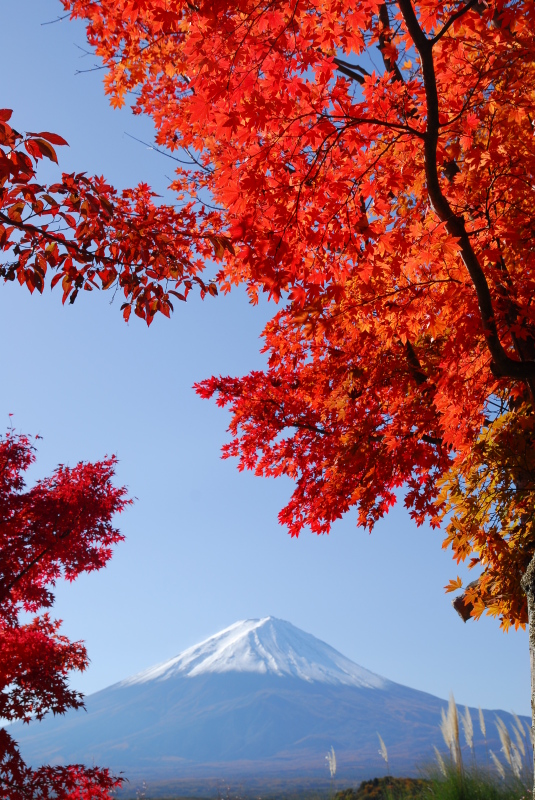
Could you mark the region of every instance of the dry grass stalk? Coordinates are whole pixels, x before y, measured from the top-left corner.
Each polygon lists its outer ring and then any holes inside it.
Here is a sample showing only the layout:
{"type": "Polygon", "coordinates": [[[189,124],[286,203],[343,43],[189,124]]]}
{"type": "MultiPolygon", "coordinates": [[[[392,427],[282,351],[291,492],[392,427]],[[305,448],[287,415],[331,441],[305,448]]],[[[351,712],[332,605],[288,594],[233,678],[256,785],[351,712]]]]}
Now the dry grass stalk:
{"type": "Polygon", "coordinates": [[[479,706],[479,721],[481,732],[484,738],[486,739],[486,727],[483,712],[481,708],[479,706]]]}
{"type": "Polygon", "coordinates": [[[448,747],[454,763],[458,769],[462,768],[461,748],[460,746],[458,713],[453,694],[451,693],[448,707],[447,715],[442,708],[441,713],[441,720],[440,727],[444,740],[448,747]]]}
{"type": "Polygon", "coordinates": [[[461,720],[466,743],[473,752],[473,734],[474,734],[472,718],[468,707],[466,705],[464,715],[461,715],[461,720]]]}
{"type": "Polygon", "coordinates": [[[512,715],[515,721],[517,727],[523,736],[525,735],[521,721],[517,714],[513,711],[511,711],[511,715],[512,715]]]}
{"type": "MultiPolygon", "coordinates": [[[[506,762],[516,780],[523,781],[530,772],[530,766],[524,767],[524,759],[529,749],[526,745],[526,734],[523,723],[517,715],[513,713],[514,723],[512,727],[514,735],[510,734],[508,727],[498,715],[495,721],[501,744],[501,748],[506,762]]],[[[442,708],[440,727],[444,740],[450,751],[451,758],[460,778],[464,777],[459,734],[459,716],[453,695],[451,694],[447,712],[442,708]]],[[[467,745],[474,753],[474,736],[473,721],[469,710],[466,706],[464,712],[459,715],[467,745]]],[[[487,753],[500,777],[505,781],[507,774],[506,768],[494,752],[487,749],[487,753]]],[[[450,778],[450,768],[437,748],[433,745],[439,769],[445,778],[450,778]]],[[[486,740],[486,726],[482,710],[479,707],[479,721],[481,732],[486,740]]],[[[531,729],[526,725],[529,737],[533,742],[531,729]]],[[[529,800],[527,796],[520,800],[529,800]]]]}
{"type": "Polygon", "coordinates": [[[382,738],[378,732],[378,736],[380,744],[379,755],[382,757],[386,764],[387,770],[388,772],[388,752],[385,744],[382,738]]]}
{"type": "MultiPolygon", "coordinates": [[[[522,755],[522,757],[526,757],[526,750],[524,740],[525,732],[521,726],[520,720],[518,720],[518,726],[513,726],[513,730],[515,735],[516,743],[518,749],[522,755]]],[[[518,719],[515,714],[515,719],[518,719]]]]}
{"type": "Polygon", "coordinates": [[[522,774],[522,757],[519,750],[514,743],[512,743],[511,752],[511,767],[515,778],[520,779],[522,774]]]}
{"type": "Polygon", "coordinates": [[[460,740],[458,712],[453,693],[450,696],[448,712],[449,716],[451,713],[452,727],[454,735],[454,742],[455,762],[458,768],[462,769],[462,761],[460,740]]]}
{"type": "Polygon", "coordinates": [[[499,760],[492,750],[489,750],[490,756],[501,778],[505,780],[505,770],[503,764],[499,760]]]}
{"type": "Polygon", "coordinates": [[[446,779],[448,775],[446,765],[442,756],[437,747],[433,745],[437,761],[440,771],[446,779]]]}
{"type": "Polygon", "coordinates": [[[444,709],[441,709],[441,716],[440,729],[445,743],[451,752],[452,748],[452,736],[451,725],[450,727],[448,716],[445,714],[444,709]]]}
{"type": "Polygon", "coordinates": [[[335,751],[332,745],[330,750],[326,756],[326,760],[328,761],[328,765],[331,779],[334,779],[336,772],[337,767],[335,751]]]}
{"type": "Polygon", "coordinates": [[[453,740],[456,745],[459,741],[459,722],[457,708],[453,694],[452,692],[450,695],[448,710],[448,716],[451,720],[451,725],[453,733],[453,740]]]}
{"type": "Polygon", "coordinates": [[[512,751],[512,742],[507,728],[502,720],[497,715],[496,720],[496,724],[503,752],[507,763],[513,770],[512,751]]]}

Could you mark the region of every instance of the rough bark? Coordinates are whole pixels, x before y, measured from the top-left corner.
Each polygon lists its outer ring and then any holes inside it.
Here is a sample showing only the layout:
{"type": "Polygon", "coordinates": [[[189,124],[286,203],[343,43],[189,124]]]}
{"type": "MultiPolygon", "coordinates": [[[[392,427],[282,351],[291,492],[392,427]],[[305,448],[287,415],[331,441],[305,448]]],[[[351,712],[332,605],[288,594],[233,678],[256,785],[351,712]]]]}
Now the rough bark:
{"type": "MultiPolygon", "coordinates": [[[[521,582],[522,587],[526,595],[528,608],[530,670],[531,678],[531,699],[532,721],[532,742],[535,729],[535,553],[525,572],[521,582]]],[[[533,759],[534,779],[535,777],[535,749],[533,752],[533,759]]],[[[535,784],[533,790],[533,796],[535,800],[535,784]]]]}

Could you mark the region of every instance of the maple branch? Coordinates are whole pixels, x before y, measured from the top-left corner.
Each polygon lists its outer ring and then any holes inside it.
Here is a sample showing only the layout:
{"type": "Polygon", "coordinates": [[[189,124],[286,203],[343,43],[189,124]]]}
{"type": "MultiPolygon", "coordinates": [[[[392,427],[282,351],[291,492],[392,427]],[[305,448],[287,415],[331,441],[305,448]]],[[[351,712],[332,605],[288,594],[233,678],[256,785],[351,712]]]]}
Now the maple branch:
{"type": "Polygon", "coordinates": [[[313,425],[305,423],[301,423],[293,421],[288,421],[285,423],[287,427],[291,427],[300,430],[302,429],[311,431],[311,432],[326,436],[329,435],[329,432],[323,429],[317,427],[313,425]]]}
{"type": "MultiPolygon", "coordinates": [[[[346,126],[347,129],[353,127],[367,124],[372,125],[377,125],[391,130],[409,133],[412,135],[425,140],[425,134],[407,124],[405,124],[390,122],[376,118],[361,118],[351,117],[351,123],[346,126]]],[[[336,119],[335,115],[331,115],[331,119],[336,119]]]]}
{"type": "Polygon", "coordinates": [[[190,162],[180,159],[172,154],[150,143],[144,141],[132,135],[125,131],[125,135],[135,141],[143,145],[157,153],[161,154],[168,158],[177,162],[185,165],[190,166],[194,163],[199,163],[192,161],[190,162]]]}
{"type": "Polygon", "coordinates": [[[361,85],[363,85],[365,81],[365,77],[370,77],[370,73],[366,70],[358,65],[354,65],[339,58],[334,57],[333,61],[336,65],[338,70],[347,77],[357,82],[361,85]]]}
{"type": "Polygon", "coordinates": [[[68,240],[61,236],[59,236],[44,229],[27,222],[19,222],[10,218],[10,217],[2,212],[0,212],[0,219],[8,225],[16,227],[17,229],[27,233],[31,233],[42,236],[50,241],[72,249],[79,254],[88,255],[92,255],[90,251],[84,249],[75,244],[72,240],[68,240]]]}
{"type": "MultiPolygon", "coordinates": [[[[367,299],[357,303],[348,303],[342,307],[336,313],[332,313],[329,318],[333,320],[340,318],[352,311],[356,309],[365,307],[377,301],[397,296],[404,292],[411,291],[416,293],[421,289],[439,284],[449,284],[454,283],[463,286],[470,285],[453,278],[447,278],[409,284],[381,294],[375,294],[367,299]]],[[[417,294],[418,298],[421,295],[417,294]]]]}
{"type": "Polygon", "coordinates": [[[412,377],[413,377],[419,387],[420,386],[427,382],[428,378],[423,371],[417,355],[410,341],[407,339],[405,346],[407,359],[412,377]]]}
{"type": "MultiPolygon", "coordinates": [[[[261,0],[243,21],[243,25],[250,20],[250,25],[246,28],[246,32],[242,38],[238,43],[232,59],[227,86],[229,90],[232,71],[241,47],[245,42],[255,26],[268,12],[274,3],[268,3],[260,12],[256,17],[253,17],[253,12],[257,12],[261,4],[261,0]]],[[[290,18],[272,41],[270,38],[270,45],[267,51],[259,61],[253,62],[251,69],[246,74],[248,75],[256,69],[258,74],[269,54],[273,51],[278,40],[290,29],[295,17],[297,6],[295,2],[290,18]]],[[[234,30],[234,34],[242,26],[242,22],[234,30]]],[[[246,79],[244,75],[242,82],[246,79]]]]}
{"type": "Polygon", "coordinates": [[[420,437],[424,442],[437,446],[441,446],[443,443],[443,439],[439,437],[435,437],[430,435],[424,434],[420,437]]]}
{"type": "Polygon", "coordinates": [[[267,402],[276,407],[280,411],[283,416],[282,422],[284,427],[294,428],[299,430],[302,429],[323,435],[329,435],[329,432],[323,429],[309,423],[304,423],[286,419],[284,415],[284,405],[272,397],[266,398],[267,402]]]}
{"type": "MultiPolygon", "coordinates": [[[[0,211],[0,220],[10,226],[12,226],[23,232],[32,234],[38,237],[41,236],[48,241],[56,243],[65,247],[68,252],[76,254],[82,259],[84,263],[89,261],[109,266],[124,266],[130,264],[127,260],[106,255],[98,252],[98,250],[92,250],[80,245],[74,239],[69,239],[40,227],[26,221],[17,221],[12,219],[7,215],[0,211]]],[[[212,241],[217,234],[207,233],[200,233],[197,238],[212,241]]],[[[177,230],[176,233],[186,236],[191,235],[187,230],[177,230]]],[[[198,276],[192,275],[190,279],[200,283],[201,279],[198,276]]],[[[217,238],[227,240],[227,237],[220,236],[217,238]]],[[[0,271],[6,265],[0,264],[0,271]]]]}
{"type": "Polygon", "coordinates": [[[45,26],[57,23],[62,21],[65,19],[69,18],[70,14],[69,13],[59,16],[59,15],[53,20],[46,21],[41,23],[41,26],[45,26]]]}
{"type": "Polygon", "coordinates": [[[461,18],[465,13],[475,6],[479,5],[480,0],[469,0],[469,2],[450,17],[450,19],[445,23],[443,27],[435,37],[431,40],[431,44],[437,43],[457,19],[461,18]]]}
{"type": "Polygon", "coordinates": [[[390,41],[390,30],[391,32],[390,20],[388,10],[386,3],[383,3],[379,9],[379,19],[382,25],[382,31],[379,36],[379,48],[385,67],[388,72],[393,72],[396,80],[402,83],[405,82],[402,74],[396,62],[391,60],[389,56],[386,55],[385,50],[386,47],[390,41]]]}
{"type": "Polygon", "coordinates": [[[487,346],[492,358],[491,371],[497,377],[507,377],[526,381],[535,377],[535,361],[518,361],[509,356],[501,343],[497,328],[489,285],[473,248],[462,217],[455,214],[441,189],[437,166],[437,149],[440,126],[438,91],[432,50],[434,42],[427,38],[418,21],[411,0],[397,0],[407,28],[421,59],[427,109],[427,124],[424,142],[425,168],[428,193],[432,207],[439,218],[444,223],[449,234],[457,239],[460,247],[462,260],[466,267],[476,291],[487,346]]]}

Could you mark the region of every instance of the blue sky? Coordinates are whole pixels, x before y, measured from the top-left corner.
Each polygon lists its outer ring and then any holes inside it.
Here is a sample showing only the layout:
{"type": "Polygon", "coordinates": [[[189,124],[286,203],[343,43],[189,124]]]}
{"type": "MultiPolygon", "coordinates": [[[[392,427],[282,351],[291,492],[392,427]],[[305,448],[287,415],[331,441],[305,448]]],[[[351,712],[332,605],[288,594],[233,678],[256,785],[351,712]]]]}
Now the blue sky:
{"type": "MultiPolygon", "coordinates": [[[[338,523],[329,538],[304,535],[295,541],[277,523],[277,513],[291,494],[288,480],[265,480],[238,473],[235,463],[218,457],[228,421],[227,413],[196,397],[190,386],[210,374],[241,374],[262,366],[258,337],[271,309],[250,307],[242,291],[227,297],[182,303],[171,320],[157,319],[149,330],[136,318],[127,326],[108,294],[86,293],[71,307],[62,307],[58,290],[37,297],[12,284],[0,288],[1,369],[0,420],[7,427],[11,412],[17,430],[43,436],[33,477],[46,474],[56,465],[116,453],[120,460],[118,478],[137,500],[119,521],[126,538],[106,570],[58,587],[56,610],[70,638],[86,640],[92,665],[84,675],[73,675],[73,685],[89,693],[165,659],[239,619],[272,615],[285,619],[326,641],[361,665],[388,678],[445,697],[453,690],[458,702],[529,713],[529,665],[525,632],[502,633],[492,619],[462,625],[442,588],[458,571],[442,548],[440,532],[416,528],[400,505],[370,535],[356,528],[354,513],[338,523]]],[[[84,27],[66,21],[44,26],[63,12],[58,0],[22,0],[3,5],[0,14],[0,61],[3,78],[1,106],[14,108],[14,126],[20,130],[51,130],[63,135],[72,146],[60,149],[61,168],[103,174],[119,188],[146,181],[163,195],[172,175],[173,163],[126,136],[151,140],[151,122],[109,108],[102,89],[100,70],[76,74],[97,64],[93,56],[84,56],[84,27]]]]}

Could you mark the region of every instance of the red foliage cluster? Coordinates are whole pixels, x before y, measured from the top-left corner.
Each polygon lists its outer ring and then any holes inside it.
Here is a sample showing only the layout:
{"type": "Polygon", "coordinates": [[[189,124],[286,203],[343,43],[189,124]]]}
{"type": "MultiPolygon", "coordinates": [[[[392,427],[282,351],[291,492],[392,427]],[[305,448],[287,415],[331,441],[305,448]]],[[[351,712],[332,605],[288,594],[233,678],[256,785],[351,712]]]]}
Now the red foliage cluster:
{"type": "MultiPolygon", "coordinates": [[[[89,662],[82,642],[73,642],[59,633],[60,622],[52,619],[44,609],[51,608],[54,598],[51,589],[60,577],[72,581],[80,574],[102,568],[111,557],[113,545],[123,538],[112,524],[112,517],[129,503],[125,489],[114,487],[112,481],[116,462],[113,457],[97,463],[81,463],[73,468],[59,466],[49,478],[38,481],[30,490],[25,487],[24,474],[34,460],[34,448],[27,437],[8,433],[0,442],[0,718],[8,721],[42,719],[49,711],[55,714],[83,706],[82,695],[68,688],[67,677],[71,669],[84,670],[89,662]],[[20,620],[29,613],[36,615],[29,623],[20,620]]],[[[25,764],[8,730],[0,730],[0,796],[6,800],[34,800],[60,798],[71,800],[106,800],[112,788],[120,785],[121,780],[110,775],[108,770],[75,765],[32,769],[25,764]]]]}
{"type": "Polygon", "coordinates": [[[5,280],[17,280],[31,290],[43,291],[48,273],[52,273],[51,286],[61,282],[64,301],[74,302],[80,290],[118,289],[124,294],[123,315],[127,321],[132,309],[149,324],[158,311],[168,316],[173,307],[172,297],[184,300],[194,285],[198,285],[201,293],[216,293],[215,283],[204,281],[199,275],[212,248],[214,239],[210,232],[217,215],[205,213],[188,203],[179,210],[169,206],[155,204],[153,192],[144,184],[118,194],[102,177],[87,178],[85,174],[63,174],[61,181],[45,187],[36,181],[36,162],[44,157],[57,162],[54,146],[68,144],[59,135],[47,132],[29,133],[24,137],[8,124],[12,111],[0,109],[0,247],[5,254],[0,273],[5,280]]]}

